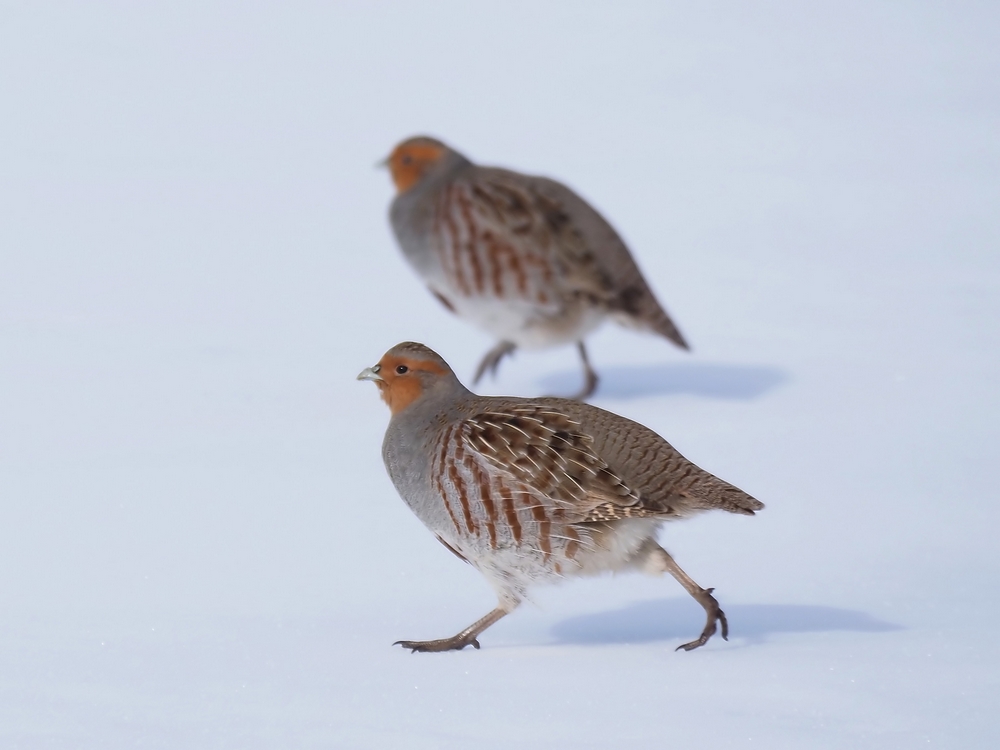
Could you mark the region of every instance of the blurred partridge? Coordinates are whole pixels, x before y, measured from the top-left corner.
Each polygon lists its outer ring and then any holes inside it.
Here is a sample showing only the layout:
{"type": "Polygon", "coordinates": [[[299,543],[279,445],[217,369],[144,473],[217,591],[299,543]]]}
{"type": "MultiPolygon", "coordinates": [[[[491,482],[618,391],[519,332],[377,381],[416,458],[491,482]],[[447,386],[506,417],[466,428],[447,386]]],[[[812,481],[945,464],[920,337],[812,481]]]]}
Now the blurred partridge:
{"type": "Polygon", "coordinates": [[[493,334],[500,342],[485,355],[476,372],[474,383],[488,370],[494,374],[501,360],[517,348],[540,349],[575,342],[584,367],[585,384],[575,398],[584,399],[594,392],[598,379],[589,362],[583,339],[609,317],[624,325],[662,335],[683,349],[689,349],[686,341],[653,294],[627,248],[610,224],[593,208],[569,188],[553,180],[475,164],[440,141],[417,136],[400,143],[386,160],[398,193],[390,209],[391,224],[404,255],[432,292],[448,310],[493,334]]]}
{"type": "Polygon", "coordinates": [[[728,636],[727,621],[711,591],[696,584],[655,540],[660,524],[715,508],[748,516],[764,507],[758,500],[692,464],[653,431],[626,418],[574,400],[553,398],[481,397],[464,388],[443,358],[421,344],[406,342],[391,348],[377,364],[362,371],[357,379],[374,381],[392,413],[383,444],[383,458],[389,475],[405,503],[450,551],[479,570],[495,589],[499,602],[493,611],[449,639],[397,642],[414,651],[459,650],[469,645],[479,648],[478,634],[516,608],[533,584],[627,569],[656,573],[669,572],[703,607],[708,618],[699,638],[678,647],[688,650],[704,645],[720,625],[723,638],[728,636]]]}

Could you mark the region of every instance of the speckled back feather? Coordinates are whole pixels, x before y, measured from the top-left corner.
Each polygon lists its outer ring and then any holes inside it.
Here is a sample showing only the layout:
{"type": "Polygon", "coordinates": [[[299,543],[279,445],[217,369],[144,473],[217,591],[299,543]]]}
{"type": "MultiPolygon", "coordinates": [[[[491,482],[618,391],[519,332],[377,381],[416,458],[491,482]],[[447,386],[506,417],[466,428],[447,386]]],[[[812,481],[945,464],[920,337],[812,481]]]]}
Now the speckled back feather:
{"type": "Polygon", "coordinates": [[[581,424],[584,431],[593,438],[595,452],[639,494],[643,507],[662,515],[687,515],[704,510],[719,509],[743,515],[751,515],[765,507],[762,503],[743,491],[695,465],[658,434],[644,425],[594,406],[567,399],[546,399],[553,409],[560,411],[581,424]]]}
{"type": "Polygon", "coordinates": [[[469,449],[477,452],[487,460],[494,470],[508,475],[516,483],[533,489],[563,511],[567,522],[586,522],[644,515],[639,496],[593,452],[593,439],[579,431],[580,425],[561,413],[540,405],[526,404],[511,407],[504,411],[485,412],[463,422],[462,437],[469,449]]]}
{"type": "Polygon", "coordinates": [[[595,256],[567,215],[556,202],[534,193],[522,177],[501,170],[478,169],[442,189],[435,214],[434,248],[453,294],[465,297],[491,297],[499,299],[520,300],[553,314],[574,298],[582,295],[591,304],[610,309],[617,299],[610,277],[600,267],[595,256]]]}
{"type": "Polygon", "coordinates": [[[630,420],[584,404],[553,399],[548,402],[514,402],[504,399],[484,399],[492,408],[463,421],[459,433],[467,448],[483,457],[494,471],[508,476],[515,484],[539,493],[563,512],[563,519],[574,524],[642,517],[676,517],[714,508],[750,515],[764,506],[744,492],[692,464],[656,433],[630,420]],[[581,421],[575,411],[603,424],[596,430],[581,421]],[[600,435],[611,435],[612,440],[596,440],[600,435]]]}

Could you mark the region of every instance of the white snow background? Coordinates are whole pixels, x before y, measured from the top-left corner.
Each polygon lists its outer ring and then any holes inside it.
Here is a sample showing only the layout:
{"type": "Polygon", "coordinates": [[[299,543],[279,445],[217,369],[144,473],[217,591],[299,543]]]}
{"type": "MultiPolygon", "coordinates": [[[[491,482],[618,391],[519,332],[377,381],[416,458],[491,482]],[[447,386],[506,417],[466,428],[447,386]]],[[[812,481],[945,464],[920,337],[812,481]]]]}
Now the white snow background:
{"type": "MultiPolygon", "coordinates": [[[[0,748],[17,748],[986,748],[1000,747],[1000,681],[997,469],[1000,289],[1000,7],[992,2],[742,3],[3,3],[0,41],[0,748]],[[604,380],[594,403],[649,424],[698,464],[749,491],[768,505],[755,519],[715,513],[665,528],[662,541],[697,582],[714,588],[731,621],[732,637],[687,654],[672,649],[701,630],[703,613],[672,579],[625,575],[536,590],[535,601],[484,633],[481,651],[410,655],[392,641],[449,636],[494,606],[490,587],[434,540],[398,498],[381,467],[380,444],[388,413],[371,384],[353,378],[401,339],[434,346],[466,380],[492,340],[449,316],[406,268],[388,229],[389,175],[373,167],[399,139],[422,132],[442,137],[477,161],[560,178],[589,198],[621,232],[694,350],[608,326],[592,339],[591,354],[604,380]]],[[[580,381],[574,351],[518,354],[484,390],[522,395],[572,391],[580,381]]]]}

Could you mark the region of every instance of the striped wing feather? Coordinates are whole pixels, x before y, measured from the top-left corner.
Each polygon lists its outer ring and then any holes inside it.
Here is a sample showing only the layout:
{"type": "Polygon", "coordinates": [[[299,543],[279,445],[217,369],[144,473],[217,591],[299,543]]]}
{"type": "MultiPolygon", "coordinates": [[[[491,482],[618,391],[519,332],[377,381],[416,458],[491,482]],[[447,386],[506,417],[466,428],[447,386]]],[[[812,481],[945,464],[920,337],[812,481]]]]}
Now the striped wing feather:
{"type": "Polygon", "coordinates": [[[509,248],[541,274],[567,294],[583,294],[602,304],[611,304],[614,298],[611,279],[599,264],[598,259],[560,202],[533,189],[523,176],[502,169],[479,169],[470,185],[473,208],[481,232],[488,235],[500,247],[509,248]]]}
{"type": "Polygon", "coordinates": [[[566,295],[583,295],[607,309],[624,325],[651,330],[664,336],[683,348],[688,348],[686,341],[653,294],[627,247],[615,230],[598,212],[566,186],[546,178],[526,176],[496,168],[481,168],[476,171],[471,188],[479,220],[502,246],[515,248],[522,258],[534,258],[535,263],[548,264],[555,270],[554,277],[566,295]]]}
{"type": "Polygon", "coordinates": [[[479,414],[463,422],[461,429],[462,439],[467,449],[481,456],[494,470],[507,476],[514,484],[538,493],[550,500],[567,522],[580,523],[669,514],[662,507],[654,508],[645,507],[640,496],[596,454],[591,437],[580,431],[580,424],[566,415],[547,406],[528,404],[479,414]]]}
{"type": "Polygon", "coordinates": [[[562,399],[548,399],[539,403],[509,405],[480,414],[462,423],[461,434],[467,448],[483,457],[488,464],[517,483],[543,494],[568,513],[569,522],[592,522],[634,517],[680,517],[715,508],[748,516],[764,508],[764,504],[743,491],[693,464],[656,433],[637,423],[589,405],[562,399]],[[591,436],[600,433],[600,441],[591,436]]]}
{"type": "Polygon", "coordinates": [[[532,179],[532,192],[539,204],[558,206],[563,215],[569,217],[575,236],[587,238],[588,250],[592,265],[599,270],[601,281],[609,296],[606,302],[608,308],[622,325],[654,331],[684,349],[690,348],[685,339],[654,295],[627,246],[612,226],[594,208],[568,187],[554,180],[537,177],[532,179]]]}

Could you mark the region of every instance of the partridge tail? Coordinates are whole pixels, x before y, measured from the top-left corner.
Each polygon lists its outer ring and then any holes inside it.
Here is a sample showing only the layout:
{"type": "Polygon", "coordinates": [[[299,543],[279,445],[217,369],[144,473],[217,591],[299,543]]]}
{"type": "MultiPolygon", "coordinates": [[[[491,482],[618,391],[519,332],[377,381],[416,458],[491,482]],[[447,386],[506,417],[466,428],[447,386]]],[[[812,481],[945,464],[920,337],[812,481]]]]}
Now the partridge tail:
{"type": "Polygon", "coordinates": [[[718,509],[737,514],[752,515],[765,507],[763,503],[736,487],[712,475],[705,472],[699,480],[684,491],[693,509],[701,510],[718,509]]]}
{"type": "Polygon", "coordinates": [[[651,331],[665,337],[682,349],[689,350],[689,345],[677,327],[644,282],[639,283],[628,288],[619,295],[615,309],[617,320],[627,327],[651,331]]]}
{"type": "Polygon", "coordinates": [[[651,329],[674,343],[683,350],[691,350],[689,345],[679,330],[667,314],[654,299],[655,310],[648,320],[651,329]]]}

